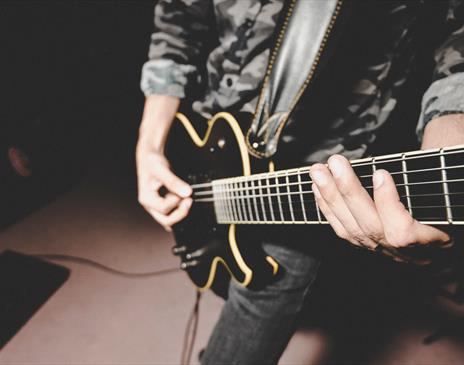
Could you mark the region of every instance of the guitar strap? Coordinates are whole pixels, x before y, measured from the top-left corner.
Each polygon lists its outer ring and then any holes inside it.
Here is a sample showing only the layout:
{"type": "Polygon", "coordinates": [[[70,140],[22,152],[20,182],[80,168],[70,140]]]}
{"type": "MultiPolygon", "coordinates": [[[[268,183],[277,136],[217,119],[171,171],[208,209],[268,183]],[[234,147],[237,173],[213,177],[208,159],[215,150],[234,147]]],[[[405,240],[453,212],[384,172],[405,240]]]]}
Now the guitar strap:
{"type": "Polygon", "coordinates": [[[334,49],[335,33],[335,22],[338,34],[341,12],[345,16],[348,0],[290,0],[276,38],[275,45],[270,55],[268,66],[263,83],[254,115],[246,137],[247,146],[251,154],[259,158],[268,158],[276,152],[279,136],[294,109],[310,82],[320,70],[329,52],[328,42],[330,37],[330,48],[334,49]]]}

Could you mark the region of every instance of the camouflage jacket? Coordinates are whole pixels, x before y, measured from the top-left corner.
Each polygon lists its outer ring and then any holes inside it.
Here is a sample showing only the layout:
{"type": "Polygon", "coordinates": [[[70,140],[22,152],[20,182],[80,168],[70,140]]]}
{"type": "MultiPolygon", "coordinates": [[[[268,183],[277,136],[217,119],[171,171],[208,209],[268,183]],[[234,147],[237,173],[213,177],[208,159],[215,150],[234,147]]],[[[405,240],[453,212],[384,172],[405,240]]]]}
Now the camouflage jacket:
{"type": "MultiPolygon", "coordinates": [[[[437,1],[375,0],[363,1],[348,23],[346,32],[317,82],[310,87],[282,134],[279,148],[297,153],[301,162],[325,161],[332,153],[341,153],[352,159],[363,156],[376,138],[378,130],[393,116],[411,79],[419,99],[409,96],[409,104],[422,102],[417,131],[420,138],[426,123],[436,117],[447,114],[464,112],[464,14],[461,0],[437,1]],[[316,126],[303,121],[308,112],[319,120],[316,126]]],[[[148,61],[143,65],[141,87],[145,94],[165,94],[182,98],[194,98],[193,109],[207,118],[218,111],[230,109],[253,113],[267,64],[274,33],[285,0],[159,0],[155,8],[155,30],[152,36],[148,61]],[[191,90],[200,84],[205,92],[195,99],[191,90]]]]}

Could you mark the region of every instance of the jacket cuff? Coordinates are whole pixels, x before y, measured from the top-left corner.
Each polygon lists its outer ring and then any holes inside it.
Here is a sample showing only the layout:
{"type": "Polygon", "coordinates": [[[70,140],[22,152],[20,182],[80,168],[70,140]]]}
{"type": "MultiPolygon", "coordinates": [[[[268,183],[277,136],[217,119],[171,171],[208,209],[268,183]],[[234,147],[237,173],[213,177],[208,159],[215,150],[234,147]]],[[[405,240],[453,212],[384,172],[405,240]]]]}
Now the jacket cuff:
{"type": "Polygon", "coordinates": [[[145,96],[156,94],[167,95],[180,98],[185,98],[185,89],[188,83],[188,80],[192,78],[196,72],[196,68],[191,65],[174,63],[174,61],[167,59],[157,59],[155,60],[149,60],[143,65],[140,86],[145,96]]]}
{"type": "Polygon", "coordinates": [[[416,130],[419,140],[422,141],[425,126],[433,119],[444,115],[453,114],[459,114],[464,113],[464,72],[459,72],[433,82],[424,95],[422,101],[422,108],[419,121],[416,130]]]}

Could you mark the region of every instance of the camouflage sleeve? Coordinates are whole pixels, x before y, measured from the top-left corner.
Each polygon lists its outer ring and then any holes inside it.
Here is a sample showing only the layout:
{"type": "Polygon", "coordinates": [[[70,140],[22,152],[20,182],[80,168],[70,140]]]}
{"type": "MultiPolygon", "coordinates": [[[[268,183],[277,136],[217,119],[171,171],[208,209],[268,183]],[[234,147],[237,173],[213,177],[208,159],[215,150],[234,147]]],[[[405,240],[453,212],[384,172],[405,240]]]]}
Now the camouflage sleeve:
{"type": "Polygon", "coordinates": [[[435,68],[432,83],[424,95],[422,101],[422,108],[420,117],[416,132],[421,141],[424,129],[428,122],[435,118],[445,115],[450,114],[464,113],[464,0],[450,0],[450,6],[448,14],[448,21],[450,30],[450,35],[440,47],[435,51],[435,68]]]}
{"type": "Polygon", "coordinates": [[[211,13],[212,9],[211,0],[159,0],[156,5],[154,18],[155,30],[151,37],[149,52],[149,59],[142,67],[141,88],[145,95],[156,94],[175,96],[181,98],[185,97],[185,88],[188,83],[196,79],[198,64],[204,51],[202,44],[210,27],[208,22],[212,18],[211,13]]]}

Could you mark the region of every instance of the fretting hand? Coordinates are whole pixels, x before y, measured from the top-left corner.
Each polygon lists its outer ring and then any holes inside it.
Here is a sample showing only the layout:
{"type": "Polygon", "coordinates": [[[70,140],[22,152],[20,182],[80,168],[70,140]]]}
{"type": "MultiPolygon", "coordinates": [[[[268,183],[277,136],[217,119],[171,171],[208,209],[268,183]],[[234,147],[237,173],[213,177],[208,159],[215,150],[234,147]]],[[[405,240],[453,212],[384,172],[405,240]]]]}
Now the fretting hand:
{"type": "MultiPolygon", "coordinates": [[[[430,243],[445,244],[451,240],[448,234],[434,227],[421,224],[411,216],[401,202],[392,177],[386,170],[379,170],[374,173],[372,183],[374,191],[372,199],[368,193],[362,186],[348,161],[343,156],[335,155],[328,160],[328,166],[321,164],[316,164],[311,167],[310,174],[313,181],[312,187],[318,204],[322,212],[337,235],[355,245],[375,249],[380,245],[385,251],[393,256],[397,256],[397,249],[408,247],[412,245],[426,245],[430,243]]],[[[441,116],[428,124],[424,132],[423,149],[451,146],[464,143],[464,115],[460,114],[441,116]]]]}
{"type": "Polygon", "coordinates": [[[374,198],[372,199],[359,180],[347,159],[338,155],[333,155],[328,162],[328,167],[322,164],[316,164],[311,167],[310,174],[313,181],[312,188],[320,209],[338,236],[357,246],[363,246],[373,251],[380,244],[386,251],[394,254],[397,248],[403,248],[413,244],[428,244],[434,242],[447,242],[451,239],[446,233],[434,227],[421,224],[410,215],[401,202],[394,182],[390,174],[384,170],[377,170],[373,176],[374,198]]]}

